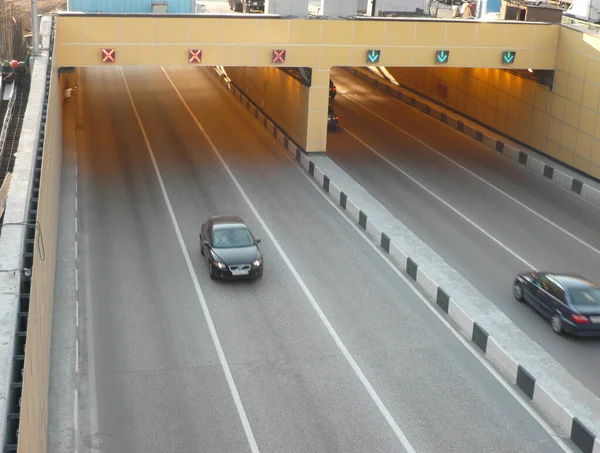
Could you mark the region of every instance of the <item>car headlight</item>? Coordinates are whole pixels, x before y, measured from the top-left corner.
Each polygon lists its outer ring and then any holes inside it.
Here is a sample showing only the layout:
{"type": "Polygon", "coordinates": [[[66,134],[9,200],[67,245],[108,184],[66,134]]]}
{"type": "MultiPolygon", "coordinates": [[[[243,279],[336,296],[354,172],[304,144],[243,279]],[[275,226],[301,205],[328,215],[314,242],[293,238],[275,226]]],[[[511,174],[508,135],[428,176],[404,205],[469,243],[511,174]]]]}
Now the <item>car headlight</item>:
{"type": "Polygon", "coordinates": [[[262,260],[255,260],[253,261],[253,265],[254,267],[258,267],[262,264],[262,260]]]}
{"type": "Polygon", "coordinates": [[[226,265],[224,263],[216,261],[217,260],[214,260],[214,264],[220,269],[225,269],[226,267],[226,265]]]}

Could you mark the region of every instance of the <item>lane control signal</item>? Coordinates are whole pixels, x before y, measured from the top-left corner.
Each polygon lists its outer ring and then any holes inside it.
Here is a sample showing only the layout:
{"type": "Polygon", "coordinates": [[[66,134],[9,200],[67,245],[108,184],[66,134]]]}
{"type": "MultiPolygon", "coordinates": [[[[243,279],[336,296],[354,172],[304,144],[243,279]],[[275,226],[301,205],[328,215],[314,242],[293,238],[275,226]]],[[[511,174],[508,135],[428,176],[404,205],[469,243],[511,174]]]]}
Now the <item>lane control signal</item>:
{"type": "Polygon", "coordinates": [[[372,63],[370,64],[379,63],[381,51],[379,50],[368,50],[367,55],[367,63],[372,63]]]}
{"type": "Polygon", "coordinates": [[[102,62],[105,63],[114,63],[116,60],[116,50],[114,49],[110,49],[104,48],[106,49],[102,49],[102,62]]]}
{"type": "Polygon", "coordinates": [[[502,54],[502,63],[505,64],[512,64],[515,62],[516,56],[516,52],[514,51],[503,51],[502,54]]]}
{"type": "Polygon", "coordinates": [[[436,64],[447,64],[449,59],[449,53],[451,53],[447,50],[440,50],[436,51],[436,64]]]}
{"type": "Polygon", "coordinates": [[[189,49],[188,54],[188,61],[190,64],[197,63],[201,63],[202,57],[202,50],[200,49],[189,49]]]}
{"type": "Polygon", "coordinates": [[[286,55],[286,50],[273,50],[272,61],[273,64],[281,64],[285,63],[286,55]]]}

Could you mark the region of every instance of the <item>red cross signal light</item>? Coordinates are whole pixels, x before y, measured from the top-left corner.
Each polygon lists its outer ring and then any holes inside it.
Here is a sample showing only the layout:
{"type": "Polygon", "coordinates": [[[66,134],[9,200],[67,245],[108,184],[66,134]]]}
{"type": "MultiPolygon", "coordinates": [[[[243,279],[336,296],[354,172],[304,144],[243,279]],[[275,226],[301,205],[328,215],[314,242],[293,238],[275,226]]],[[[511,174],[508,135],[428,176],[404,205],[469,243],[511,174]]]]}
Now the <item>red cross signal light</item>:
{"type": "Polygon", "coordinates": [[[116,50],[114,49],[102,49],[102,62],[107,63],[114,63],[116,59],[116,50]]]}
{"type": "Polygon", "coordinates": [[[201,63],[202,55],[202,50],[190,49],[189,50],[189,56],[188,61],[190,64],[193,63],[201,63]]]}
{"type": "Polygon", "coordinates": [[[286,51],[287,50],[273,50],[273,54],[272,63],[275,64],[281,63],[285,63],[286,51]]]}

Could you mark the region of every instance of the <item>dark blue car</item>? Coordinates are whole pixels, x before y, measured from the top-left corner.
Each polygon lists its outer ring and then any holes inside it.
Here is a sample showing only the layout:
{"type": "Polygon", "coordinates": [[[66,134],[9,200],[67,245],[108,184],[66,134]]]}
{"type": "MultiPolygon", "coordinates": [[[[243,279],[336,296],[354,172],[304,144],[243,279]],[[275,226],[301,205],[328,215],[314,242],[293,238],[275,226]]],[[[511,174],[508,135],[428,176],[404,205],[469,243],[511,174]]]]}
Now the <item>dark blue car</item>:
{"type": "Polygon", "coordinates": [[[513,283],[513,294],[517,300],[528,303],[550,321],[553,330],[559,334],[565,332],[579,336],[600,336],[600,287],[580,275],[556,274],[545,272],[519,273],[513,283]]]}

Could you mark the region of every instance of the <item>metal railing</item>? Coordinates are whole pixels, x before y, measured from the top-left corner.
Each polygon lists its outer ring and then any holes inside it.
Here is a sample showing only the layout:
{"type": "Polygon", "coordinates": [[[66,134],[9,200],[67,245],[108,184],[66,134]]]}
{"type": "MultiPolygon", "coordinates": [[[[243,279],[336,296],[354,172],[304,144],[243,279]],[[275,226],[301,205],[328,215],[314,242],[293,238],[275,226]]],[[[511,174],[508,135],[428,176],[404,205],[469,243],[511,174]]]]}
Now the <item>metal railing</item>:
{"type": "MultiPolygon", "coordinates": [[[[11,122],[13,109],[17,96],[17,88],[14,81],[13,84],[13,91],[10,98],[4,118],[2,126],[0,133],[0,162],[3,156],[6,139],[11,122]]],[[[4,83],[4,90],[8,86],[4,83]]]]}

